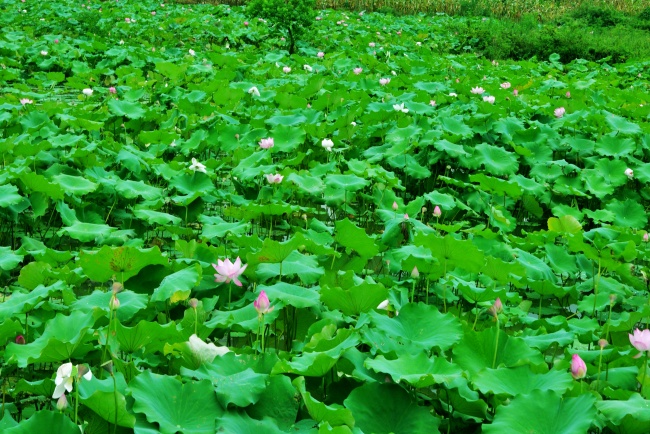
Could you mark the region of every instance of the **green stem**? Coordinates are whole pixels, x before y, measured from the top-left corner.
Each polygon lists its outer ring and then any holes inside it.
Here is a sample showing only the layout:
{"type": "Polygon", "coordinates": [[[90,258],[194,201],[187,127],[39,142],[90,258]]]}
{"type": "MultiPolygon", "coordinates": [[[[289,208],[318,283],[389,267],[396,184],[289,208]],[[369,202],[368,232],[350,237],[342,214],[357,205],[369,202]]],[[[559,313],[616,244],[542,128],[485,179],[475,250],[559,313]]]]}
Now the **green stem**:
{"type": "Polygon", "coordinates": [[[74,417],[74,421],[75,425],[78,425],[78,413],[79,393],[79,380],[76,380],[75,389],[75,402],[74,417]]]}
{"type": "Polygon", "coordinates": [[[643,391],[645,380],[647,370],[648,352],[646,351],[644,356],[643,369],[643,373],[642,377],[641,386],[640,392],[643,397],[643,391]]]}
{"type": "Polygon", "coordinates": [[[594,276],[594,303],[592,313],[592,317],[596,316],[595,315],[597,300],[598,291],[600,275],[601,275],[601,263],[599,258],[598,267],[598,271],[597,276],[594,276]]]}
{"type": "Polygon", "coordinates": [[[197,328],[198,330],[198,315],[197,308],[193,308],[195,316],[194,333],[198,338],[197,328]]]}
{"type": "Polygon", "coordinates": [[[430,280],[427,276],[426,294],[426,303],[428,306],[429,302],[429,290],[430,280]]]}
{"type": "Polygon", "coordinates": [[[495,369],[496,365],[496,361],[498,352],[498,348],[500,329],[500,325],[499,321],[498,316],[496,317],[497,321],[497,330],[495,343],[495,347],[492,364],[492,369],[495,369]]]}
{"type": "Polygon", "coordinates": [[[414,302],[415,286],[416,284],[415,279],[412,284],[411,295],[410,300],[412,304],[414,302]]]}
{"type": "Polygon", "coordinates": [[[118,402],[117,387],[117,383],[115,375],[112,375],[113,379],[114,389],[114,395],[115,415],[114,421],[113,434],[117,433],[116,432],[118,419],[118,402]]]}

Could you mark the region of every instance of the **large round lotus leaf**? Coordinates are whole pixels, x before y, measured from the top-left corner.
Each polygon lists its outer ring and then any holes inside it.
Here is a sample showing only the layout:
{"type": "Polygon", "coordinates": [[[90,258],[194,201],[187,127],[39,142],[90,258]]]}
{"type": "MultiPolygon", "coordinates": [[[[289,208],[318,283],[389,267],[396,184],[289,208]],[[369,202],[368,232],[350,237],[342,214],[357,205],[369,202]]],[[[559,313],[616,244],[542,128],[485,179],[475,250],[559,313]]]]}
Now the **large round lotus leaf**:
{"type": "Polygon", "coordinates": [[[636,201],[629,199],[622,201],[614,199],[606,205],[606,209],[614,214],[614,224],[618,226],[633,228],[642,228],[646,226],[647,222],[647,216],[645,212],[644,206],[636,201]]]}
{"type": "Polygon", "coordinates": [[[116,372],[117,391],[114,387],[113,379],[109,378],[101,380],[94,376],[88,381],[81,381],[79,384],[79,392],[80,402],[92,410],[105,420],[111,423],[115,423],[116,419],[118,426],[128,427],[132,428],[135,423],[135,417],[126,408],[126,399],[123,393],[126,388],[126,383],[123,376],[120,372],[116,372]],[[116,407],[117,409],[117,419],[116,418],[116,407]]]}
{"type": "Polygon", "coordinates": [[[125,116],[131,119],[136,119],[140,118],[144,115],[145,111],[140,103],[125,101],[121,101],[116,99],[112,99],[107,104],[113,114],[119,116],[125,116]]]}
{"type": "Polygon", "coordinates": [[[306,390],[304,377],[298,377],[293,383],[297,388],[301,395],[306,408],[311,418],[318,422],[326,422],[333,426],[346,425],[350,427],[354,427],[355,422],[350,409],[345,408],[337,404],[327,405],[314,398],[311,393],[306,390]]]}
{"type": "Polygon", "coordinates": [[[133,410],[138,413],[143,413],[148,421],[159,424],[161,432],[166,433],[201,434],[215,434],[216,419],[222,416],[224,412],[218,402],[211,382],[207,380],[198,382],[182,383],[174,377],[156,374],[146,371],[133,379],[129,385],[134,401],[133,410]]]}
{"type": "Polygon", "coordinates": [[[530,364],[537,366],[545,366],[544,360],[541,354],[527,346],[522,339],[508,336],[503,330],[499,330],[495,326],[480,332],[466,331],[462,340],[453,350],[454,362],[471,373],[475,374],[486,368],[496,368],[500,366],[512,367],[530,364]]]}
{"type": "Polygon", "coordinates": [[[483,425],[482,430],[484,434],[520,433],[543,434],[565,434],[586,433],[591,425],[596,415],[595,398],[592,394],[584,394],[574,398],[563,398],[555,392],[549,391],[534,390],[529,394],[515,397],[509,405],[498,406],[493,423],[483,425]]]}
{"type": "Polygon", "coordinates": [[[23,260],[24,256],[15,254],[10,247],[6,246],[2,246],[0,249],[0,269],[7,271],[13,270],[19,263],[23,260]]]}
{"type": "Polygon", "coordinates": [[[296,394],[296,389],[292,384],[290,378],[284,375],[274,375],[269,378],[268,385],[261,394],[257,403],[246,408],[247,413],[254,418],[260,420],[264,418],[269,417],[275,420],[279,427],[286,430],[295,422],[300,404],[295,398],[296,394]]]}
{"type": "Polygon", "coordinates": [[[391,318],[379,312],[370,312],[372,321],[376,328],[382,331],[396,341],[402,343],[406,352],[418,352],[422,350],[429,351],[436,346],[443,350],[449,348],[461,338],[462,332],[460,323],[455,315],[441,313],[433,306],[420,303],[416,304],[410,303],[403,306],[398,316],[391,318]]]}
{"type": "Polygon", "coordinates": [[[596,403],[597,408],[606,418],[608,426],[615,432],[619,432],[627,434],[645,434],[650,432],[650,401],[642,398],[640,394],[634,393],[628,400],[621,400],[601,401],[596,403]]]}
{"type": "Polygon", "coordinates": [[[276,434],[282,434],[287,432],[280,429],[274,420],[267,418],[260,420],[253,419],[245,413],[228,412],[217,421],[217,432],[230,433],[253,433],[276,434]]]}
{"type": "Polygon", "coordinates": [[[390,375],[396,384],[403,380],[416,388],[422,388],[441,383],[450,383],[454,379],[462,375],[462,369],[456,365],[452,364],[445,359],[440,357],[430,359],[423,351],[415,355],[411,355],[405,354],[394,360],[388,360],[383,356],[378,356],[374,359],[367,359],[365,365],[369,368],[377,372],[382,372],[390,375]]]}
{"type": "Polygon", "coordinates": [[[399,386],[394,384],[368,383],[353,390],[344,402],[345,406],[352,411],[356,426],[365,433],[383,434],[398,433],[422,433],[433,434],[438,433],[439,420],[430,414],[429,409],[419,406],[405,390],[399,386]]]}
{"type": "Polygon", "coordinates": [[[60,434],[79,434],[79,427],[75,425],[73,421],[62,413],[47,410],[43,410],[37,412],[27,420],[24,420],[16,426],[2,430],[3,434],[32,434],[37,433],[60,434]]]}
{"type": "Polygon", "coordinates": [[[543,374],[532,372],[529,366],[522,366],[513,368],[486,369],[478,373],[473,379],[474,384],[483,394],[506,394],[512,396],[529,393],[533,390],[552,390],[562,394],[572,386],[574,381],[568,371],[561,371],[553,370],[543,374]]]}
{"type": "Polygon", "coordinates": [[[12,185],[4,185],[0,187],[0,207],[6,208],[10,206],[15,205],[24,199],[18,192],[18,188],[12,185]]]}

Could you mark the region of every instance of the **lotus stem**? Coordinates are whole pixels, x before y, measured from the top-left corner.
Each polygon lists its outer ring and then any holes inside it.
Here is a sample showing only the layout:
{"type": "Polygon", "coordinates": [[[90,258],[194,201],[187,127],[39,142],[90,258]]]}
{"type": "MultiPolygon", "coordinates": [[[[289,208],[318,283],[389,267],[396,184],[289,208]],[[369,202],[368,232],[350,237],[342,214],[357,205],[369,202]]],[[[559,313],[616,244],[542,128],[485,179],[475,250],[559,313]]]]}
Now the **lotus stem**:
{"type": "Polygon", "coordinates": [[[497,323],[497,327],[495,343],[495,347],[492,364],[492,369],[495,369],[496,365],[496,361],[498,352],[499,337],[500,331],[500,324],[498,316],[496,318],[497,323]]]}

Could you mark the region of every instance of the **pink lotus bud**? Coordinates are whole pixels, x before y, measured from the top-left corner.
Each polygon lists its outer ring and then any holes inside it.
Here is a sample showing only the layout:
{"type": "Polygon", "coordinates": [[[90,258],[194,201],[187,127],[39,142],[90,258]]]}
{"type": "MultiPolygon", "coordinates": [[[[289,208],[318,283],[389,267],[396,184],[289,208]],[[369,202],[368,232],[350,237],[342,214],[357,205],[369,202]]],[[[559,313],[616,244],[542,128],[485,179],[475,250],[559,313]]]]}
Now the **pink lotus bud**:
{"type": "Polygon", "coordinates": [[[63,411],[64,410],[68,407],[68,402],[65,393],[63,393],[59,398],[57,401],[56,406],[59,411],[63,411]]]}
{"type": "Polygon", "coordinates": [[[245,21],[244,24],[244,26],[249,26],[249,22],[247,21],[245,21]]]}
{"type": "Polygon", "coordinates": [[[434,208],[433,213],[433,215],[437,218],[439,218],[441,215],[441,211],[440,207],[436,205],[434,208]]]}
{"type": "Polygon", "coordinates": [[[110,303],[110,307],[112,310],[116,310],[120,307],[120,303],[116,295],[113,295],[111,298],[110,303]]]}
{"type": "Polygon", "coordinates": [[[587,368],[585,363],[577,353],[572,356],[571,369],[571,374],[575,380],[580,379],[586,377],[587,368]]]}
{"type": "Polygon", "coordinates": [[[489,308],[489,312],[494,316],[498,316],[499,313],[503,311],[503,305],[499,297],[495,300],[495,301],[493,305],[489,308]]]}
{"type": "Polygon", "coordinates": [[[417,279],[419,276],[419,271],[415,265],[411,273],[411,277],[415,279],[417,279]]]}
{"type": "Polygon", "coordinates": [[[57,40],[56,38],[54,41],[55,44],[58,44],[59,42],[58,38],[57,40]]]}
{"type": "Polygon", "coordinates": [[[193,298],[189,300],[188,303],[191,308],[196,309],[198,306],[198,300],[195,298],[193,298]]]}
{"type": "Polygon", "coordinates": [[[25,345],[26,341],[23,335],[17,335],[15,339],[15,343],[19,345],[25,345]]]}
{"type": "Polygon", "coordinates": [[[605,348],[608,344],[607,340],[605,339],[600,339],[598,342],[599,346],[601,349],[601,350],[605,348]]]}
{"type": "Polygon", "coordinates": [[[513,93],[514,96],[518,96],[518,92],[519,93],[517,89],[515,89],[514,88],[513,93]]]}
{"type": "Polygon", "coordinates": [[[566,98],[571,98],[571,94],[570,91],[567,91],[565,95],[566,95],[566,98]]]}
{"type": "Polygon", "coordinates": [[[116,94],[116,88],[114,87],[109,87],[109,93],[114,94],[116,94]]]}
{"type": "Polygon", "coordinates": [[[392,209],[395,211],[397,211],[398,207],[398,205],[396,201],[394,201],[392,205],[392,209]]]}
{"type": "Polygon", "coordinates": [[[647,231],[646,233],[644,233],[643,237],[643,241],[647,243],[649,241],[650,237],[647,231]]]}
{"type": "Polygon", "coordinates": [[[114,282],[112,285],[112,293],[115,294],[119,293],[120,292],[124,289],[123,285],[119,282],[114,282]]]}
{"type": "Polygon", "coordinates": [[[318,52],[317,55],[318,58],[323,58],[325,54],[323,53],[325,52],[318,52]]]}
{"type": "Polygon", "coordinates": [[[267,295],[263,289],[257,298],[254,302],[254,306],[260,316],[270,312],[273,310],[270,306],[270,301],[267,295]]]}
{"type": "Polygon", "coordinates": [[[405,213],[403,217],[404,219],[405,220],[409,220],[409,218],[408,214],[405,213]]]}

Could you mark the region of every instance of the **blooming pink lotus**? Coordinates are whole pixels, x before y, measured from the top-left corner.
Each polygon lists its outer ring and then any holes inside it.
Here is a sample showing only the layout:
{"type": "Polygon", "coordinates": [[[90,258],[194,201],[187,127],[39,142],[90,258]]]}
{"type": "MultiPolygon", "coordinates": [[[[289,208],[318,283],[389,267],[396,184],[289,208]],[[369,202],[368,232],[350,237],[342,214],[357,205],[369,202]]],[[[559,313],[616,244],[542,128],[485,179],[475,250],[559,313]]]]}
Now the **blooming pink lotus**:
{"type": "Polygon", "coordinates": [[[436,106],[436,101],[434,100],[430,100],[430,101],[429,105],[433,107],[436,106]]]}
{"type": "Polygon", "coordinates": [[[511,87],[511,83],[509,82],[505,82],[500,85],[502,89],[509,89],[511,87]]]}
{"type": "Polygon", "coordinates": [[[642,331],[638,329],[635,329],[633,334],[629,334],[629,338],[632,345],[638,350],[642,352],[650,352],[650,329],[646,329],[642,331]]]}
{"type": "Polygon", "coordinates": [[[267,139],[263,139],[259,142],[259,146],[263,149],[269,149],[273,147],[274,147],[274,139],[272,138],[265,138],[267,139]]]}
{"type": "Polygon", "coordinates": [[[554,114],[556,118],[562,118],[566,112],[565,108],[563,107],[559,107],[554,110],[554,114]]]}
{"type": "Polygon", "coordinates": [[[380,85],[384,86],[388,84],[389,82],[390,84],[390,78],[381,78],[379,81],[380,85]]]}
{"type": "Polygon", "coordinates": [[[572,358],[571,367],[571,374],[575,380],[580,379],[586,377],[587,368],[585,363],[578,354],[573,354],[572,358]]]}
{"type": "Polygon", "coordinates": [[[363,70],[362,68],[358,67],[356,69],[355,67],[353,71],[355,75],[360,75],[363,70]]]}
{"type": "Polygon", "coordinates": [[[483,99],[484,102],[489,102],[487,103],[494,104],[495,102],[495,97],[493,96],[484,96],[483,99]]]}
{"type": "Polygon", "coordinates": [[[514,89],[513,91],[513,95],[516,96],[518,96],[519,93],[517,89],[514,89]]]}
{"type": "Polygon", "coordinates": [[[117,94],[115,93],[117,92],[115,87],[109,87],[109,93],[113,94],[117,94]]]}
{"type": "Polygon", "coordinates": [[[24,106],[28,104],[33,104],[33,100],[28,99],[26,98],[22,98],[24,99],[20,99],[20,103],[24,106]]]}
{"type": "Polygon", "coordinates": [[[281,183],[283,179],[283,175],[277,174],[266,174],[265,176],[267,180],[270,184],[277,184],[281,183]]]}
{"type": "Polygon", "coordinates": [[[484,93],[486,91],[481,87],[476,87],[471,89],[471,93],[475,94],[479,94],[479,95],[484,93]]]}
{"type": "Polygon", "coordinates": [[[285,73],[289,73],[291,72],[291,68],[287,66],[284,66],[283,68],[283,72],[285,73]]]}
{"type": "Polygon", "coordinates": [[[218,260],[217,264],[211,264],[217,272],[217,274],[214,274],[215,282],[221,282],[230,283],[231,280],[238,286],[242,286],[241,282],[238,278],[245,270],[248,264],[242,266],[241,260],[238,256],[233,264],[229,259],[224,260],[226,261],[218,260]]]}
{"type": "Polygon", "coordinates": [[[324,58],[325,54],[324,52],[318,52],[317,55],[318,58],[324,58]]]}
{"type": "Polygon", "coordinates": [[[265,291],[263,289],[257,298],[254,302],[254,306],[257,311],[259,316],[261,316],[273,311],[274,307],[270,307],[270,301],[265,291]]]}

